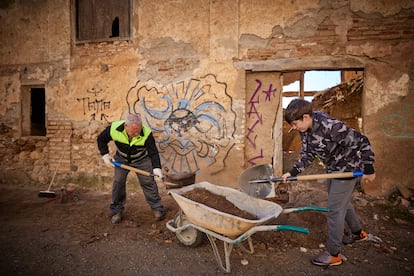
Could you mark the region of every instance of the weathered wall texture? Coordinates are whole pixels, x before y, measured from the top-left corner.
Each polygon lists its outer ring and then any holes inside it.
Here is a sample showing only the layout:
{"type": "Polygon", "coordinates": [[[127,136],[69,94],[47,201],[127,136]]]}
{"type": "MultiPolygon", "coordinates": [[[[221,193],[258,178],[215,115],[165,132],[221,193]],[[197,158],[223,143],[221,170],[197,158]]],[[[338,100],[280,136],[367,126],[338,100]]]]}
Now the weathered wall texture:
{"type": "Polygon", "coordinates": [[[248,73],[246,76],[246,110],[245,121],[246,125],[245,138],[244,142],[245,146],[244,155],[246,168],[258,164],[274,164],[274,173],[282,174],[283,157],[280,150],[282,146],[282,139],[275,139],[275,137],[282,137],[281,121],[282,117],[281,113],[283,113],[281,97],[281,86],[279,81],[280,77],[280,73],[248,73]]]}
{"type": "MultiPolygon", "coordinates": [[[[386,1],[364,0],[325,0],[273,1],[233,0],[132,1],[132,39],[96,43],[75,43],[74,2],[69,0],[9,1],[0,2],[0,137],[1,171],[3,179],[21,179],[14,176],[27,175],[31,181],[45,183],[49,181],[61,157],[63,161],[58,168],[60,178],[77,179],[79,184],[100,184],[110,182],[111,170],[104,166],[96,147],[96,136],[109,122],[120,119],[125,113],[141,113],[156,135],[164,166],[171,171],[189,171],[197,173],[197,180],[237,187],[237,178],[248,164],[245,153],[257,151],[247,142],[250,124],[245,113],[250,103],[246,95],[253,95],[245,73],[254,70],[256,81],[266,80],[267,85],[280,89],[280,79],[268,77],[292,70],[357,68],[365,70],[364,90],[362,98],[363,131],[368,135],[376,152],[377,181],[364,189],[371,194],[388,194],[397,184],[406,185],[414,179],[413,166],[414,155],[413,80],[414,2],[409,0],[386,1]],[[22,87],[45,87],[47,136],[22,136],[25,107],[22,100],[22,87]]],[[[272,144],[266,152],[266,159],[257,159],[256,165],[266,163],[281,152],[280,133],[282,126],[280,117],[266,110],[265,125],[273,125],[273,131],[256,133],[257,138],[272,144]]],[[[257,103],[264,103],[266,99],[263,93],[257,103]]],[[[276,107],[279,100],[274,96],[272,104],[276,107]]]]}

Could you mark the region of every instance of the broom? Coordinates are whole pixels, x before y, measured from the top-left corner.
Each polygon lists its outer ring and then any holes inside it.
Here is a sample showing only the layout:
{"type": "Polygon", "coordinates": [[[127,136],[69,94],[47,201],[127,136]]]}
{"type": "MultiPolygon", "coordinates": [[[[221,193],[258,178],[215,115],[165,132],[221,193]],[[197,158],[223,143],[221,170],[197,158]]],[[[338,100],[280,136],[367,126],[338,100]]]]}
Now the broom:
{"type": "MultiPolygon", "coordinates": [[[[56,166],[52,179],[47,190],[39,192],[38,197],[47,198],[53,198],[57,196],[55,192],[51,191],[50,190],[57,172],[59,166],[64,156],[66,149],[66,147],[64,147],[63,152],[59,160],[57,165],[56,166]]],[[[70,138],[72,134],[72,131],[71,131],[68,138],[70,138]]]]}

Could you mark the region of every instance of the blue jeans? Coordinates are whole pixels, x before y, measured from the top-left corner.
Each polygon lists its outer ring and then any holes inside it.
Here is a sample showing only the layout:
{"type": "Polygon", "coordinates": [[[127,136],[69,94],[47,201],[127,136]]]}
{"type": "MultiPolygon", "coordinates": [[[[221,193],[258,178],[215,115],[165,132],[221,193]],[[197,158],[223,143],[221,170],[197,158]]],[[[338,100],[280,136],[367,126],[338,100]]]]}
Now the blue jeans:
{"type": "MultiPolygon", "coordinates": [[[[126,202],[126,183],[127,177],[130,171],[119,167],[115,167],[114,177],[112,191],[112,202],[110,205],[110,210],[112,215],[124,211],[126,202]]],[[[136,173],[138,179],[144,194],[146,200],[151,209],[160,211],[164,212],[165,210],[161,202],[157,185],[153,177],[149,176],[146,176],[136,173]]],[[[115,161],[130,166],[152,173],[152,164],[150,158],[145,158],[135,163],[127,163],[125,159],[117,155],[115,157],[115,161]]]]}
{"type": "Polygon", "coordinates": [[[344,231],[345,221],[352,232],[356,232],[362,229],[359,219],[351,202],[352,195],[355,185],[359,178],[354,179],[348,180],[332,179],[328,180],[328,209],[329,209],[327,217],[328,233],[327,249],[329,253],[334,254],[340,253],[344,231]]]}

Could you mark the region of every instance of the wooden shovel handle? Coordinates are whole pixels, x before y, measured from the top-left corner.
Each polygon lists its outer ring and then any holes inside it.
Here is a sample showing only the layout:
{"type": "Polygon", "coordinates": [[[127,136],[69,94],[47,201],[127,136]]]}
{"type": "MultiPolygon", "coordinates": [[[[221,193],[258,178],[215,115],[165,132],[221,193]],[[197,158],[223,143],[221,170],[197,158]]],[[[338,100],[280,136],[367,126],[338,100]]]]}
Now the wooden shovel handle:
{"type": "Polygon", "coordinates": [[[305,175],[301,175],[296,177],[296,180],[315,180],[324,179],[343,178],[349,178],[354,177],[361,176],[363,174],[361,171],[361,175],[358,173],[360,172],[343,172],[339,173],[333,173],[325,174],[305,175]]]}
{"type": "MultiPolygon", "coordinates": [[[[317,180],[322,179],[345,178],[358,177],[363,175],[363,171],[355,171],[353,172],[345,172],[335,173],[321,174],[309,175],[291,176],[286,179],[287,181],[306,180],[317,180]]],[[[277,182],[281,182],[285,180],[284,178],[269,178],[267,179],[253,179],[248,182],[251,183],[260,183],[277,182]]]]}
{"type": "Polygon", "coordinates": [[[146,171],[130,166],[117,162],[112,162],[114,166],[122,168],[127,170],[132,171],[145,176],[155,176],[151,173],[146,171]]]}
{"type": "MultiPolygon", "coordinates": [[[[112,162],[114,166],[118,167],[135,172],[142,175],[146,176],[150,176],[154,177],[154,174],[147,171],[142,170],[134,167],[130,166],[117,162],[113,162],[115,161],[112,162]]],[[[162,181],[165,185],[174,186],[179,186],[178,184],[169,182],[167,181],[162,181]]]]}

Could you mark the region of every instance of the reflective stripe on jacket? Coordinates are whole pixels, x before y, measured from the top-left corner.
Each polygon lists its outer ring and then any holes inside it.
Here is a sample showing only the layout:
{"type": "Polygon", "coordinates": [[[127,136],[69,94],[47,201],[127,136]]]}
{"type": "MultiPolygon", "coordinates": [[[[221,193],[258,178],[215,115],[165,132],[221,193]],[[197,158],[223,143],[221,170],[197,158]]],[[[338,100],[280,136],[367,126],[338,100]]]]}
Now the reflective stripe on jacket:
{"type": "Polygon", "coordinates": [[[140,160],[141,159],[148,155],[145,147],[145,143],[151,133],[151,129],[143,125],[141,132],[139,136],[133,137],[131,141],[129,141],[129,138],[125,129],[125,121],[118,121],[111,124],[110,135],[112,139],[115,143],[118,149],[119,154],[130,161],[136,159],[140,160]]]}
{"type": "Polygon", "coordinates": [[[98,147],[101,155],[109,154],[108,143],[113,140],[117,148],[117,153],[129,163],[137,162],[148,156],[150,157],[154,168],[161,168],[161,165],[159,155],[151,129],[143,124],[140,135],[135,137],[130,142],[125,127],[125,121],[116,121],[106,128],[99,134],[97,139],[98,147]]]}

